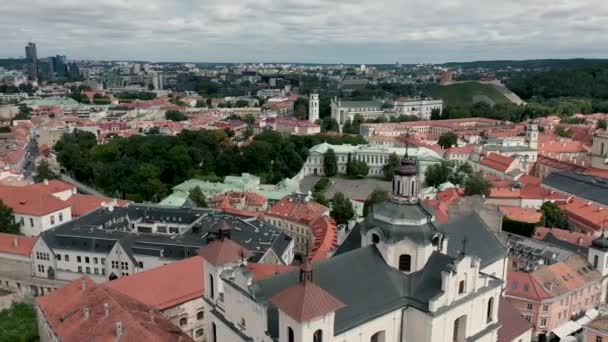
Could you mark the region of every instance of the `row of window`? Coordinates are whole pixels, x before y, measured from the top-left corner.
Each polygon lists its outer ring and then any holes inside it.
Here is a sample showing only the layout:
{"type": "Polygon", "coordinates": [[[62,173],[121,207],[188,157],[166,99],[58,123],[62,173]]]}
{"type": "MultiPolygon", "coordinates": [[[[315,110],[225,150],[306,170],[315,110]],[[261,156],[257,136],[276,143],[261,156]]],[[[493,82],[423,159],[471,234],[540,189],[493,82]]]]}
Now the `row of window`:
{"type": "MultiPolygon", "coordinates": [[[[121,270],[128,270],[128,263],[126,262],[120,262],[120,265],[118,261],[112,261],[111,265],[112,269],[119,269],[119,264],[121,270]]],[[[143,263],[141,263],[141,267],[143,268],[143,263]]]]}
{"type": "MultiPolygon", "coordinates": [[[[100,261],[101,265],[105,265],[105,258],[100,258],[94,257],[92,258],[93,264],[98,264],[100,261]]],[[[88,263],[87,264],[91,263],[91,258],[87,256],[85,256],[84,259],[84,263],[88,263]]],[[[78,263],[82,263],[83,258],[80,256],[76,256],[76,260],[78,263]]],[[[69,260],[69,255],[66,254],[65,257],[65,261],[68,262],[69,260]]],[[[56,259],[61,260],[61,255],[58,255],[56,259]]]]}
{"type": "Polygon", "coordinates": [[[36,252],[36,259],[39,260],[46,260],[46,261],[50,260],[50,256],[49,253],[41,252],[36,252]]]}
{"type": "MultiPolygon", "coordinates": [[[[106,268],[95,268],[97,267],[93,268],[93,273],[100,275],[98,274],[104,275],[106,274],[105,269],[106,268]]],[[[87,266],[84,269],[86,274],[91,274],[91,267],[87,266]]],[[[78,273],[83,273],[83,268],[82,266],[78,266],[78,273]]]]}

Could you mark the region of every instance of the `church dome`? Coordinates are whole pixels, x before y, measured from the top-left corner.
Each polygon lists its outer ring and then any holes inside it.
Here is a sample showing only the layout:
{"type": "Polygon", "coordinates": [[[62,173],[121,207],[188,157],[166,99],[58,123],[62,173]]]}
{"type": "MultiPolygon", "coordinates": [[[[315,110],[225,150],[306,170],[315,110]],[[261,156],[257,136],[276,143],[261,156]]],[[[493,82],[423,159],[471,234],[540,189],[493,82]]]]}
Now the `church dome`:
{"type": "Polygon", "coordinates": [[[414,160],[406,155],[401,161],[400,166],[395,170],[395,174],[402,176],[414,176],[418,174],[417,166],[414,160]]]}

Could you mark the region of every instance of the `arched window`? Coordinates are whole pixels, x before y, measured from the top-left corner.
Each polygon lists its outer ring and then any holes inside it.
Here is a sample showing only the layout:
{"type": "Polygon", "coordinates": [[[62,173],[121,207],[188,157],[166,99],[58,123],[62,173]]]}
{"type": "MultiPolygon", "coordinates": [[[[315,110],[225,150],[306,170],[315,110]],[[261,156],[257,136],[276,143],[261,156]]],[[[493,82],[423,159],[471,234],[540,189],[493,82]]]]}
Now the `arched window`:
{"type": "Polygon", "coordinates": [[[323,340],[323,334],[322,330],[318,329],[320,330],[315,331],[314,335],[313,336],[313,342],[322,342],[323,340]]]}
{"type": "Polygon", "coordinates": [[[595,255],[594,258],[594,263],[593,261],[594,268],[598,269],[596,268],[598,268],[599,259],[598,255],[595,255]]]}
{"type": "Polygon", "coordinates": [[[487,323],[489,323],[493,321],[493,310],[494,298],[490,298],[487,305],[487,323]]]}
{"type": "Polygon", "coordinates": [[[213,275],[210,274],[209,277],[209,282],[210,294],[210,298],[213,299],[214,297],[214,280],[213,275]]]}
{"type": "Polygon", "coordinates": [[[378,244],[380,242],[380,238],[379,235],[374,233],[373,235],[372,233],[371,239],[373,244],[378,244]]]}
{"type": "Polygon", "coordinates": [[[183,326],[187,324],[187,318],[181,318],[179,322],[180,326],[183,326]]]}
{"type": "Polygon", "coordinates": [[[289,330],[287,330],[288,338],[288,342],[293,342],[295,341],[294,332],[292,328],[290,327],[286,328],[289,330]]]}
{"type": "Polygon", "coordinates": [[[459,283],[458,293],[461,294],[463,294],[466,290],[465,285],[465,281],[463,280],[462,279],[459,283]]]}
{"type": "Polygon", "coordinates": [[[204,313],[203,311],[199,311],[198,313],[197,311],[197,319],[200,320],[204,318],[204,313]]]}
{"type": "Polygon", "coordinates": [[[399,256],[399,270],[403,271],[408,272],[411,270],[411,256],[406,254],[399,256]]]}
{"type": "Polygon", "coordinates": [[[380,331],[371,336],[370,341],[371,342],[385,342],[385,331],[380,331]]]}

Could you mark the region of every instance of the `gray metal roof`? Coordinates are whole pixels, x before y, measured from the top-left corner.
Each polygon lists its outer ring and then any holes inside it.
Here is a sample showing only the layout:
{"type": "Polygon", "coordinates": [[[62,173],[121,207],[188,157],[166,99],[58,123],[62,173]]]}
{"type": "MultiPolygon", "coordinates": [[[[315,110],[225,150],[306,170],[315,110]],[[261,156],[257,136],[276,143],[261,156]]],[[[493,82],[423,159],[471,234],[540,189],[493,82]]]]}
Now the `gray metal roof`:
{"type": "Polygon", "coordinates": [[[119,240],[131,258],[135,255],[161,256],[161,250],[163,258],[178,260],[195,255],[200,247],[206,245],[208,237],[216,235],[223,221],[232,227],[231,238],[251,251],[253,255],[250,260],[257,261],[272,247],[280,257],[292,239],[273,226],[253,219],[207,209],[165,207],[153,205],[132,204],[124,208],[117,207],[112,210],[101,208],[42,233],[42,238],[52,248],[103,253],[108,253],[119,240]],[[186,231],[181,234],[158,234],[135,232],[130,227],[131,222],[145,223],[162,222],[168,225],[174,224],[189,225],[186,231]]]}
{"type": "MultiPolygon", "coordinates": [[[[370,320],[402,307],[411,306],[423,311],[427,312],[429,300],[442,292],[441,285],[441,271],[446,270],[453,271],[453,266],[449,266],[457,259],[437,252],[432,254],[423,270],[407,275],[387,265],[374,245],[370,245],[326,260],[315,264],[313,271],[313,279],[315,283],[347,305],[336,312],[333,334],[337,335],[370,320]]],[[[292,271],[254,282],[250,288],[255,299],[264,302],[283,290],[292,286],[298,282],[299,271],[292,271]]],[[[271,306],[269,313],[271,325],[277,323],[271,306]]],[[[277,326],[269,326],[270,335],[276,334],[277,326]]]]}
{"type": "Polygon", "coordinates": [[[606,178],[587,175],[569,171],[556,171],[547,176],[543,181],[543,185],[545,185],[576,196],[592,201],[603,204],[608,205],[608,179],[606,178]]]}

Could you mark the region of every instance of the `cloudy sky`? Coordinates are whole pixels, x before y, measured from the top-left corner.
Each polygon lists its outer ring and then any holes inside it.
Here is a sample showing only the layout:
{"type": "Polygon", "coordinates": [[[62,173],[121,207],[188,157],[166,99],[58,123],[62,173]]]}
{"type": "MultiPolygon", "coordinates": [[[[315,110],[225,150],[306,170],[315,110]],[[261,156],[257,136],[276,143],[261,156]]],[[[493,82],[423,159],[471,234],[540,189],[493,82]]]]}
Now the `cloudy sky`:
{"type": "Polygon", "coordinates": [[[39,57],[60,53],[76,59],[132,59],[158,61],[259,62],[264,61],[338,63],[405,63],[537,58],[608,57],[608,0],[218,0],[0,0],[0,58],[24,56],[24,44],[30,40],[37,43],[39,57]]]}

